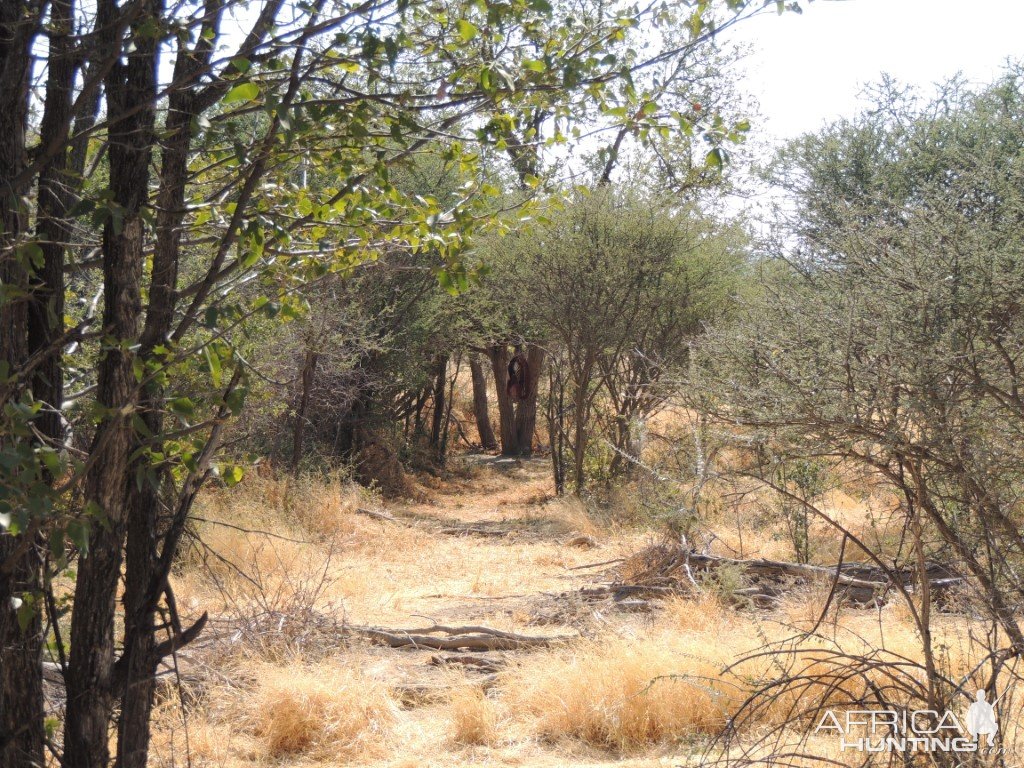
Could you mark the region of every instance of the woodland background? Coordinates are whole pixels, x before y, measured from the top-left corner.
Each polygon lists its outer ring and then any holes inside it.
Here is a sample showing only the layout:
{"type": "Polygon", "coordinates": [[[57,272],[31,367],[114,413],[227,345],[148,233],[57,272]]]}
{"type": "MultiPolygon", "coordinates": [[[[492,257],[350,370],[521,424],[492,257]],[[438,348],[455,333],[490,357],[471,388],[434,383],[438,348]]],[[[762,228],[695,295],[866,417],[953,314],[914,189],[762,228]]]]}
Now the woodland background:
{"type": "Polygon", "coordinates": [[[979,688],[1001,703],[999,748],[972,761],[1010,766],[1019,748],[1022,439],[1022,73],[1016,64],[981,88],[955,80],[924,94],[882,78],[866,111],[790,142],[764,163],[747,150],[757,125],[727,32],[754,13],[799,13],[794,2],[431,2],[14,0],[0,8],[0,638],[0,765],[518,764],[958,763],[955,754],[848,753],[814,727],[826,709],[920,709],[961,713],[979,688]],[[778,203],[756,219],[741,202],[755,188],[778,203]]]}

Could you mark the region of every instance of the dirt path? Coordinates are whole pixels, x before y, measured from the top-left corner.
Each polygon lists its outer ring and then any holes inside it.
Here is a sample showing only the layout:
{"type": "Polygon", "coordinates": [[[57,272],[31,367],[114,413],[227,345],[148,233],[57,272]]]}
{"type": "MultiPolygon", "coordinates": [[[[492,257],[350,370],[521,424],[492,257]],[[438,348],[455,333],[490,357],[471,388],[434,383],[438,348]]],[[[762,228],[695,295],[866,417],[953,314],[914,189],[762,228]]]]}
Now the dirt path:
{"type": "MultiPolygon", "coordinates": [[[[353,619],[379,624],[404,618],[402,626],[415,625],[417,620],[440,624],[485,623],[504,630],[537,631],[537,627],[579,630],[579,616],[573,611],[552,612],[553,608],[565,609],[573,593],[601,579],[608,569],[580,567],[621,557],[636,543],[622,536],[610,537],[588,517],[581,503],[573,499],[558,498],[552,493],[547,462],[542,459],[515,460],[473,455],[464,457],[455,478],[425,489],[422,500],[387,505],[403,530],[393,532],[389,538],[402,570],[387,567],[389,558],[382,563],[390,592],[389,600],[362,607],[349,604],[353,619]],[[407,543],[413,549],[408,558],[400,555],[407,543]]],[[[395,524],[380,523],[382,529],[395,528],[395,524]]]]}
{"type": "MultiPolygon", "coordinates": [[[[394,768],[470,766],[626,766],[659,764],[622,760],[583,740],[543,741],[507,699],[509,675],[517,676],[553,655],[574,652],[575,644],[472,652],[390,647],[374,641],[370,628],[413,634],[432,625],[483,627],[520,636],[583,639],[633,634],[652,619],[591,598],[581,591],[614,579],[614,572],[601,562],[619,559],[642,546],[649,536],[595,524],[578,500],[554,496],[548,462],[473,455],[458,457],[446,478],[419,477],[413,498],[398,501],[372,497],[344,483],[306,483],[271,477],[239,493],[207,496],[203,515],[215,521],[203,529],[204,540],[222,559],[184,566],[175,578],[180,601],[192,611],[210,610],[212,630],[191,652],[198,671],[208,671],[204,703],[190,718],[194,765],[312,767],[342,764],[394,768]],[[360,723],[358,740],[336,752],[314,746],[332,716],[342,723],[360,723]],[[310,731],[313,745],[292,752],[277,750],[267,740],[276,727],[288,734],[310,731]],[[259,617],[256,626],[238,640],[239,610],[259,617]],[[296,609],[305,596],[316,595],[308,613],[296,609]],[[287,639],[293,625],[301,635],[298,647],[287,639]],[[270,532],[270,537],[243,532],[248,528],[270,532]],[[493,734],[485,738],[474,735],[479,727],[493,734]]],[[[159,733],[156,765],[173,765],[181,733],[172,710],[159,733]]]]}

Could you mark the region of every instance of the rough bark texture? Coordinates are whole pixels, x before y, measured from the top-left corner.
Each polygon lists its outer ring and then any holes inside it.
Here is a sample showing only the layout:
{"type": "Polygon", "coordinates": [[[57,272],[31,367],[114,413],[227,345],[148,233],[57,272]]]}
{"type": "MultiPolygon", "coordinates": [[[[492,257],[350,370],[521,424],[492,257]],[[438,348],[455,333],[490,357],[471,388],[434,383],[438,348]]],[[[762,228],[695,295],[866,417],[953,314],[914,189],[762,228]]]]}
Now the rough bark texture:
{"type": "Polygon", "coordinates": [[[445,395],[447,382],[446,377],[449,359],[448,355],[441,355],[435,363],[434,380],[432,395],[433,411],[430,438],[430,445],[435,448],[441,447],[442,428],[445,423],[446,401],[445,395]]]}
{"type": "Polygon", "coordinates": [[[488,404],[487,381],[480,361],[476,354],[471,354],[470,359],[470,364],[473,394],[474,415],[481,446],[486,450],[497,450],[498,444],[490,419],[488,404]]]}
{"type": "MultiPolygon", "coordinates": [[[[40,562],[34,542],[4,532],[0,534],[0,767],[43,765],[43,703],[40,664],[42,633],[39,612],[34,612],[23,630],[12,607],[12,597],[40,593],[40,562]]],[[[27,225],[22,200],[29,191],[22,176],[27,163],[25,135],[31,40],[38,27],[41,8],[22,2],[3,2],[0,8],[0,177],[0,284],[27,288],[30,280],[27,266],[15,250],[27,225]]],[[[18,370],[29,355],[28,302],[17,299],[0,302],[0,359],[10,372],[18,370]]]]}
{"type": "Polygon", "coordinates": [[[536,413],[538,398],[538,386],[544,359],[544,351],[536,345],[527,344],[525,352],[529,369],[529,394],[525,401],[514,401],[507,391],[508,375],[508,365],[511,359],[508,346],[499,344],[491,346],[488,350],[496,387],[502,454],[508,456],[530,456],[533,450],[533,438],[536,427],[536,413]]]}
{"type": "MultiPolygon", "coordinates": [[[[123,215],[106,221],[102,241],[104,288],[103,328],[107,336],[99,366],[97,400],[107,413],[98,427],[91,452],[93,464],[86,481],[86,498],[103,519],[92,524],[88,554],[79,563],[71,628],[71,647],[64,740],[66,768],[106,768],[109,762],[108,731],[113,706],[120,691],[114,689],[114,628],[115,604],[126,526],[132,471],[130,459],[136,440],[131,418],[138,405],[139,391],[134,374],[132,345],[138,341],[142,329],[141,284],[144,255],[145,228],[140,212],[148,197],[149,167],[153,145],[156,90],[156,42],[151,35],[138,35],[127,62],[113,65],[106,79],[109,125],[110,190],[123,215]]],[[[114,22],[122,11],[110,0],[100,2],[97,21],[101,28],[114,22]]],[[[133,529],[131,550],[146,546],[149,525],[133,529]]],[[[140,9],[137,24],[157,14],[160,7],[151,0],[140,9]]],[[[138,611],[127,610],[126,629],[135,621],[147,621],[138,611]]],[[[138,652],[133,643],[147,641],[128,638],[129,667],[138,652]]],[[[152,635],[145,631],[132,636],[152,635]]]]}
{"type": "Polygon", "coordinates": [[[499,435],[503,455],[518,455],[518,445],[515,440],[513,403],[506,389],[507,381],[507,369],[510,358],[508,347],[504,345],[492,345],[488,350],[488,356],[491,362],[493,376],[495,382],[496,398],[499,414],[499,435]]]}
{"type": "MultiPolygon", "coordinates": [[[[156,674],[160,659],[156,648],[155,611],[165,587],[162,560],[172,554],[170,514],[160,516],[159,477],[147,484],[132,484],[128,502],[125,559],[125,638],[121,664],[125,670],[118,727],[117,768],[145,768],[148,756],[150,719],[156,687],[156,674]],[[157,549],[162,539],[164,549],[157,549]]],[[[180,86],[170,94],[165,129],[161,146],[160,182],[157,194],[156,238],[145,323],[139,355],[145,358],[170,335],[173,326],[180,256],[181,220],[185,202],[192,121],[201,109],[201,98],[192,85],[208,63],[214,34],[200,35],[194,50],[181,49],[176,58],[173,81],[180,86]]],[[[163,390],[151,382],[141,394],[142,415],[151,434],[163,433],[163,390]]],[[[203,32],[211,33],[219,22],[220,3],[213,7],[207,4],[203,32]]],[[[172,627],[179,634],[181,627],[172,627]]]]}
{"type": "Polygon", "coordinates": [[[520,455],[533,455],[533,440],[536,428],[536,423],[539,383],[545,356],[544,350],[534,344],[527,344],[525,352],[527,359],[529,376],[528,383],[528,397],[523,401],[516,404],[513,426],[516,444],[520,455]]]}
{"type": "MultiPolygon", "coordinates": [[[[63,434],[60,412],[63,398],[63,371],[60,339],[64,330],[64,261],[68,234],[64,222],[69,200],[69,191],[78,185],[67,174],[67,149],[54,153],[41,171],[38,188],[38,212],[37,233],[43,255],[43,266],[32,277],[32,295],[29,307],[29,353],[46,353],[46,358],[36,370],[32,384],[34,398],[43,402],[45,406],[36,422],[41,433],[52,442],[58,442],[63,434]]],[[[50,35],[45,107],[40,130],[40,146],[48,146],[66,136],[71,121],[72,95],[75,72],[74,48],[70,35],[72,23],[72,7],[69,0],[53,0],[51,6],[50,35]]]]}

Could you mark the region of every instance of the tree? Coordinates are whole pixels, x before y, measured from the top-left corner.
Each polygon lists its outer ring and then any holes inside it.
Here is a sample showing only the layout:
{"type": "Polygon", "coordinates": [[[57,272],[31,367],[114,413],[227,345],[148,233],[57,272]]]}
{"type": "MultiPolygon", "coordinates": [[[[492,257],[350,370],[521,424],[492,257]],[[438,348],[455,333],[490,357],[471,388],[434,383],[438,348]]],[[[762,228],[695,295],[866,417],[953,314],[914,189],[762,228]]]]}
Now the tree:
{"type": "Polygon", "coordinates": [[[663,404],[669,390],[660,385],[676,380],[687,359],[690,341],[701,329],[701,323],[720,313],[744,258],[738,241],[692,208],[679,209],[629,191],[604,186],[568,200],[564,210],[552,213],[549,224],[532,233],[502,240],[503,260],[495,259],[496,290],[513,293],[551,354],[553,397],[564,402],[553,415],[551,444],[565,446],[572,457],[571,475],[564,475],[556,457],[555,478],[570,477],[577,493],[586,486],[586,460],[598,417],[607,409],[611,414],[610,443],[624,460],[637,459],[631,435],[635,420],[646,418],[663,404]]]}
{"type": "Polygon", "coordinates": [[[849,464],[881,480],[900,501],[908,547],[889,552],[856,542],[882,568],[910,566],[918,572],[916,593],[906,598],[921,636],[924,686],[915,695],[922,706],[941,711],[959,692],[939,671],[930,633],[929,562],[950,563],[970,576],[971,601],[989,616],[996,639],[985,662],[992,685],[1006,674],[1006,660],[1019,654],[1024,637],[1015,608],[1024,593],[1019,575],[1024,543],[1020,533],[1021,441],[1020,367],[1024,338],[1019,298],[1024,276],[1020,222],[1024,209],[1019,158],[1023,145],[1021,72],[1013,70],[992,86],[975,92],[954,81],[929,103],[921,103],[885,84],[874,110],[796,141],[780,156],[775,175],[795,200],[777,259],[765,264],[762,298],[749,306],[743,322],[711,336],[700,364],[719,399],[715,414],[754,445],[747,472],[762,478],[848,539],[837,520],[773,478],[768,456],[849,464]]]}
{"type": "MultiPolygon", "coordinates": [[[[229,55],[221,55],[234,12],[249,6],[216,0],[168,6],[158,0],[129,3],[14,0],[0,14],[1,124],[6,138],[0,154],[0,342],[3,346],[0,486],[1,645],[6,650],[0,689],[0,765],[43,762],[40,654],[47,634],[64,643],[45,588],[52,576],[77,559],[68,659],[63,658],[68,699],[60,761],[71,768],[107,766],[111,726],[116,722],[116,765],[145,766],[157,664],[201,632],[205,618],[183,627],[167,578],[194,499],[210,476],[237,483],[242,468],[216,460],[227,422],[243,405],[251,369],[238,350],[255,321],[301,314],[301,292],[330,275],[396,250],[432,254],[435,277],[457,288],[469,278],[458,257],[483,217],[488,185],[470,186],[456,204],[443,208],[431,196],[404,194],[390,179],[391,169],[431,150],[473,173],[487,147],[503,151],[524,114],[550,133],[524,132],[516,139],[522,152],[565,140],[585,101],[606,109],[616,88],[649,62],[634,54],[637,35],[659,17],[654,9],[621,10],[596,2],[554,7],[542,0],[489,4],[398,2],[299,5],[267,0],[251,10],[249,30],[229,55]],[[32,82],[33,49],[45,41],[50,57],[45,88],[32,82]],[[300,179],[327,167],[334,181],[310,190],[300,179]],[[79,447],[65,448],[62,424],[72,427],[79,447]],[[123,629],[116,612],[123,568],[123,629]],[[20,604],[16,623],[6,606],[20,604]],[[72,374],[76,392],[63,393],[72,374]]],[[[746,15],[761,5],[730,0],[721,7],[700,3],[691,19],[746,15]]],[[[708,34],[697,24],[682,48],[658,50],[655,56],[672,58],[708,34]]]]}

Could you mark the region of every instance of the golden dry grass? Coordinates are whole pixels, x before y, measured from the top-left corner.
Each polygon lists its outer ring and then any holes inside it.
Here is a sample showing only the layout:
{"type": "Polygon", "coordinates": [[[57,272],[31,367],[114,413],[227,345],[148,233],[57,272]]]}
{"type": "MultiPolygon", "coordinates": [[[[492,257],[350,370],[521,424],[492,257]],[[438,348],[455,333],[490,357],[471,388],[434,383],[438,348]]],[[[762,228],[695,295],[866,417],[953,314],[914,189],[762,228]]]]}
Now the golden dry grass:
{"type": "Polygon", "coordinates": [[[659,630],[636,638],[613,637],[583,642],[568,649],[533,656],[522,662],[503,682],[502,694],[538,736],[550,742],[572,737],[597,746],[629,750],[664,741],[679,741],[695,735],[718,732],[737,700],[737,691],[721,683],[718,673],[728,658],[729,648],[709,646],[708,640],[659,630]]]}
{"type": "Polygon", "coordinates": [[[452,739],[456,744],[467,745],[491,745],[497,742],[499,737],[499,713],[497,704],[487,696],[483,688],[469,680],[454,685],[448,701],[448,712],[452,739]]]}
{"type": "MultiPolygon", "coordinates": [[[[473,673],[447,674],[429,665],[429,651],[401,652],[354,643],[315,660],[252,643],[224,660],[223,675],[238,685],[212,685],[188,711],[189,738],[196,766],[418,766],[632,766],[692,764],[697,750],[733,714],[754,681],[778,674],[778,665],[810,664],[797,658],[757,659],[726,675],[722,670],[744,655],[818,625],[819,637],[801,642],[802,651],[840,648],[851,653],[880,649],[920,659],[920,641],[906,608],[895,602],[877,612],[832,608],[819,623],[828,590],[818,585],[791,596],[771,614],[736,610],[711,593],[668,601],[654,614],[603,613],[592,617],[586,638],[538,652],[515,654],[487,693],[473,673]],[[437,686],[444,694],[402,706],[398,689],[412,685],[437,686]]],[[[387,504],[400,523],[383,522],[355,513],[358,507],[381,509],[381,500],[337,479],[330,482],[252,477],[232,492],[206,492],[200,502],[200,533],[216,556],[191,554],[174,575],[180,605],[192,613],[235,614],[260,610],[269,603],[284,612],[301,604],[350,623],[408,627],[420,622],[477,623],[508,630],[557,634],[575,630],[570,626],[535,626],[532,598],[569,592],[602,580],[601,571],[573,568],[635,552],[652,539],[652,532],[603,525],[579,501],[552,499],[545,462],[504,469],[478,467],[416,495],[419,500],[387,504]],[[500,524],[511,532],[505,537],[450,536],[437,532],[442,524],[500,524]],[[567,546],[567,537],[577,532],[594,538],[600,546],[590,550],[567,546]],[[240,531],[237,527],[259,529],[282,539],[240,531]]],[[[939,616],[932,627],[944,672],[963,675],[981,657],[963,617],[939,616]]],[[[784,547],[767,527],[740,523],[733,537],[727,510],[713,523],[723,555],[742,538],[742,555],[785,557],[784,547]]],[[[162,705],[154,740],[154,765],[181,765],[183,731],[179,706],[162,705]]],[[[782,722],[793,705],[818,699],[842,703],[843,690],[814,687],[784,693],[758,714],[757,728],[782,722]]],[[[830,505],[851,527],[867,517],[854,495],[834,495],[830,505]]],[[[812,742],[820,755],[833,754],[834,744],[812,742]]]]}
{"type": "Polygon", "coordinates": [[[386,689],[379,682],[337,664],[318,664],[314,666],[291,665],[260,670],[258,687],[251,701],[248,717],[249,728],[264,742],[268,756],[276,758],[298,755],[329,759],[356,754],[366,755],[383,748],[389,728],[395,718],[395,707],[386,689]]]}

